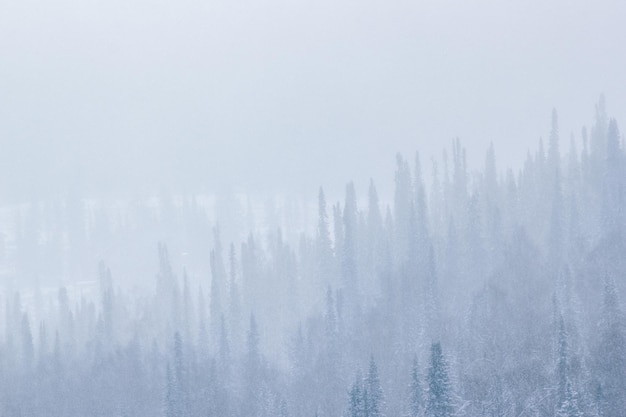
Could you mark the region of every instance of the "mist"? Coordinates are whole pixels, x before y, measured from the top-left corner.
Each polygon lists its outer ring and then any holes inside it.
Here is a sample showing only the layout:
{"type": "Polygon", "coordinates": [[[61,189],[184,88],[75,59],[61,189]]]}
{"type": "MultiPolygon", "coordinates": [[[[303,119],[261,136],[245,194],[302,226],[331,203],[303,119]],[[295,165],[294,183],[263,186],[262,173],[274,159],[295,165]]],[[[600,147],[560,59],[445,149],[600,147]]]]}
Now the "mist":
{"type": "Polygon", "coordinates": [[[618,47],[625,41],[624,2],[454,1],[290,1],[0,0],[0,312],[0,416],[329,417],[578,416],[626,417],[626,261],[626,144],[620,126],[626,118],[625,60],[618,47]]]}
{"type": "Polygon", "coordinates": [[[615,46],[624,38],[622,2],[613,1],[560,3],[532,1],[494,2],[325,1],[226,1],[204,2],[4,1],[0,27],[0,95],[0,128],[3,199],[23,201],[33,196],[67,191],[62,186],[79,176],[88,195],[158,192],[162,188],[214,193],[225,188],[243,192],[294,193],[305,188],[310,195],[318,186],[354,180],[365,185],[370,177],[388,181],[395,152],[412,153],[418,148],[425,158],[440,157],[441,149],[458,136],[467,145],[470,167],[480,168],[484,151],[492,141],[504,163],[518,168],[549,128],[551,108],[559,109],[563,134],[573,133],[580,141],[580,127],[591,122],[594,101],[605,92],[613,115],[619,118],[626,110],[623,76],[624,61],[615,46]]]}

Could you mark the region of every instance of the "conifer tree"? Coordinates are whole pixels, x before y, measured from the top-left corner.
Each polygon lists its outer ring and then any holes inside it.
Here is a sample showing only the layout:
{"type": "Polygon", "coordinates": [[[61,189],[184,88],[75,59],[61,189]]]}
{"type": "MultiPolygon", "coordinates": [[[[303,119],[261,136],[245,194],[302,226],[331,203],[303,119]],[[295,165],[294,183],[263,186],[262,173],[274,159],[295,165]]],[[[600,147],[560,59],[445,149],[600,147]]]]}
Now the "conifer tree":
{"type": "Polygon", "coordinates": [[[349,417],[366,417],[365,410],[367,398],[367,393],[363,386],[362,381],[361,374],[358,372],[356,377],[349,392],[349,411],[348,413],[349,417]]]}
{"type": "Polygon", "coordinates": [[[371,357],[365,386],[367,394],[366,400],[365,415],[367,417],[383,417],[384,399],[384,394],[380,382],[377,367],[373,357],[371,357]]]}
{"type": "Polygon", "coordinates": [[[27,370],[32,366],[34,359],[34,347],[32,333],[31,331],[29,318],[27,313],[23,313],[21,326],[22,356],[24,365],[27,370]]]}
{"type": "Polygon", "coordinates": [[[579,401],[577,392],[573,390],[571,382],[568,378],[565,387],[564,395],[563,400],[560,405],[556,413],[556,417],[583,417],[584,415],[579,406],[579,401]]]}
{"type": "Polygon", "coordinates": [[[112,341],[113,333],[113,305],[114,299],[113,288],[111,274],[110,270],[109,270],[102,261],[99,265],[99,270],[100,288],[102,300],[102,315],[104,323],[104,332],[105,340],[110,343],[112,341]]]}
{"type": "Polygon", "coordinates": [[[318,197],[318,214],[317,237],[317,245],[319,269],[320,274],[322,274],[322,282],[326,283],[330,283],[330,276],[332,269],[331,265],[332,249],[326,205],[326,201],[323,189],[320,186],[318,197]]]}
{"type": "Polygon", "coordinates": [[[450,417],[453,413],[453,407],[451,395],[451,385],[448,374],[448,366],[442,352],[440,342],[431,344],[431,361],[428,374],[428,387],[426,409],[426,417],[450,417]]]}
{"type": "Polygon", "coordinates": [[[343,212],[341,206],[338,201],[333,207],[334,245],[334,250],[336,267],[339,272],[343,266],[344,246],[344,242],[345,238],[344,231],[343,212]]]}
{"type": "Polygon", "coordinates": [[[183,351],[183,344],[181,336],[179,332],[176,332],[174,336],[174,375],[178,399],[177,399],[180,412],[183,417],[187,416],[188,412],[188,388],[189,376],[183,351]]]}
{"type": "Polygon", "coordinates": [[[220,331],[219,350],[218,354],[219,364],[218,368],[219,374],[220,379],[227,385],[229,384],[231,375],[231,353],[227,327],[224,316],[222,313],[220,320],[220,331]]]}
{"type": "MultiPolygon", "coordinates": [[[[549,171],[551,174],[551,176],[556,174],[558,176],[560,173],[560,162],[559,139],[558,114],[556,109],[553,109],[552,114],[552,119],[550,137],[549,141],[548,156],[548,161],[549,171]]],[[[554,181],[548,186],[553,187],[554,185],[554,181]]],[[[554,180],[554,177],[551,178],[554,180]]]]}
{"type": "Polygon", "coordinates": [[[369,287],[365,290],[374,293],[378,288],[376,279],[381,270],[384,255],[385,237],[382,217],[379,205],[379,197],[375,186],[373,180],[370,180],[368,195],[367,226],[367,232],[364,244],[365,248],[365,260],[369,275],[369,287]]]}
{"type": "Polygon", "coordinates": [[[413,363],[411,371],[411,378],[409,386],[409,407],[410,417],[418,417],[422,416],[423,411],[424,407],[423,401],[423,397],[418,364],[417,356],[414,356],[413,363]]]}
{"type": "Polygon", "coordinates": [[[165,408],[165,417],[183,417],[180,389],[175,374],[172,370],[170,365],[168,362],[166,369],[166,385],[165,408]]]}
{"type": "Polygon", "coordinates": [[[259,335],[256,320],[253,314],[250,315],[249,328],[247,335],[247,348],[245,356],[244,371],[245,395],[243,406],[246,415],[254,415],[259,411],[261,395],[261,360],[259,348],[259,335]]]}
{"type": "MultiPolygon", "coordinates": [[[[356,194],[354,185],[351,181],[346,187],[345,203],[343,213],[344,237],[342,265],[342,269],[343,277],[348,288],[353,292],[357,290],[357,210],[356,194]]],[[[352,294],[356,296],[358,294],[352,294]]]]}
{"type": "Polygon", "coordinates": [[[193,313],[193,304],[191,298],[191,292],[189,286],[189,279],[185,268],[183,271],[183,295],[182,299],[183,303],[182,310],[183,321],[180,327],[184,339],[188,344],[191,340],[191,328],[193,313]]]}
{"type": "Polygon", "coordinates": [[[484,174],[485,180],[485,194],[486,198],[490,203],[494,203],[496,198],[497,186],[497,174],[495,152],[493,142],[491,142],[487,152],[485,163],[485,170],[484,174]]]}
{"type": "Polygon", "coordinates": [[[206,304],[203,290],[199,286],[198,293],[198,317],[197,321],[198,325],[197,344],[198,352],[202,358],[204,356],[208,353],[209,345],[209,337],[207,325],[206,314],[206,304]]]}
{"type": "Polygon", "coordinates": [[[237,262],[234,244],[231,243],[229,256],[230,266],[229,295],[229,322],[230,332],[235,344],[239,339],[241,315],[241,307],[239,286],[237,278],[238,271],[237,268],[237,262]]]}
{"type": "Polygon", "coordinates": [[[560,407],[565,400],[565,394],[568,377],[567,338],[565,327],[562,315],[559,314],[557,344],[557,366],[556,370],[557,378],[557,406],[560,407]]]}
{"type": "Polygon", "coordinates": [[[186,385],[188,381],[186,369],[184,362],[182,340],[180,335],[177,331],[174,336],[173,357],[173,365],[168,361],[166,368],[166,382],[165,411],[166,417],[188,417],[187,408],[187,398],[186,385]]]}
{"type": "Polygon", "coordinates": [[[395,219],[394,230],[395,241],[394,243],[397,260],[401,263],[405,263],[410,256],[409,248],[410,213],[413,199],[413,193],[410,169],[408,163],[399,153],[396,158],[397,166],[395,176],[394,209],[394,221],[395,219]]]}
{"type": "Polygon", "coordinates": [[[601,331],[597,355],[598,372],[599,380],[602,391],[604,414],[617,417],[626,416],[626,379],[626,333],[624,329],[624,318],[620,306],[614,282],[607,275],[604,285],[604,297],[602,311],[601,331]]]}

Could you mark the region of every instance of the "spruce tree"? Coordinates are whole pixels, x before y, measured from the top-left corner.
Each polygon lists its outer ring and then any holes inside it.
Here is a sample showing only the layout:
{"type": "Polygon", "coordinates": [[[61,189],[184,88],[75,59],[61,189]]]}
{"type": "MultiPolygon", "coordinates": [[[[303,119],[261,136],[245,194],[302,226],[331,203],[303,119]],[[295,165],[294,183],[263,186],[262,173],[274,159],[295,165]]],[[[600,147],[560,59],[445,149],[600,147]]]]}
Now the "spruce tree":
{"type": "Polygon", "coordinates": [[[331,264],[332,254],[332,245],[330,236],[328,216],[326,206],[326,201],[323,189],[320,186],[318,197],[318,214],[317,237],[317,251],[319,272],[322,276],[323,282],[330,282],[330,274],[332,270],[331,264]]]}
{"type": "Polygon", "coordinates": [[[453,408],[451,394],[451,385],[448,374],[448,366],[442,352],[440,342],[431,344],[431,362],[428,375],[428,388],[426,410],[426,417],[450,417],[453,413],[453,408]]]}
{"type": "Polygon", "coordinates": [[[558,330],[557,353],[557,406],[561,407],[565,400],[568,377],[567,339],[567,335],[565,331],[564,321],[562,315],[559,318],[558,330]]]}
{"type": "Polygon", "coordinates": [[[349,392],[349,404],[348,417],[366,417],[365,412],[365,403],[367,400],[367,395],[362,384],[362,380],[360,372],[358,372],[354,382],[349,392]]]}
{"type": "Polygon", "coordinates": [[[598,375],[602,390],[604,405],[604,414],[617,417],[626,416],[626,380],[626,333],[624,329],[624,318],[620,308],[616,289],[613,280],[607,277],[605,281],[600,341],[597,354],[598,375]]]}
{"type": "Polygon", "coordinates": [[[357,291],[357,247],[358,243],[357,230],[357,209],[356,194],[354,185],[351,181],[346,187],[345,205],[343,211],[344,239],[342,265],[343,278],[347,287],[350,289],[353,294],[357,291]]]}
{"type": "Polygon", "coordinates": [[[370,360],[368,375],[365,386],[367,392],[365,413],[366,417],[381,417],[384,415],[382,411],[384,404],[384,397],[379,378],[376,364],[372,356],[370,360]]]}
{"type": "Polygon", "coordinates": [[[410,417],[418,417],[422,415],[424,406],[423,401],[422,389],[420,380],[417,356],[414,356],[409,387],[410,402],[409,405],[410,417]]]}
{"type": "Polygon", "coordinates": [[[568,378],[566,383],[563,401],[561,403],[556,413],[556,417],[583,417],[584,415],[579,406],[578,394],[572,387],[572,385],[568,378]]]}
{"type": "Polygon", "coordinates": [[[165,407],[165,417],[183,417],[180,409],[180,397],[176,379],[169,363],[168,362],[166,369],[166,384],[165,407]]]}
{"type": "Polygon", "coordinates": [[[261,357],[259,349],[259,335],[255,317],[251,313],[249,328],[247,335],[247,348],[245,356],[244,371],[243,377],[245,386],[244,391],[245,397],[243,405],[245,414],[253,416],[260,411],[261,399],[262,378],[261,371],[261,357]]]}
{"type": "Polygon", "coordinates": [[[28,369],[32,366],[34,359],[34,347],[32,333],[31,331],[29,318],[27,313],[23,313],[21,326],[22,325],[21,335],[22,343],[22,357],[24,366],[28,369]]]}

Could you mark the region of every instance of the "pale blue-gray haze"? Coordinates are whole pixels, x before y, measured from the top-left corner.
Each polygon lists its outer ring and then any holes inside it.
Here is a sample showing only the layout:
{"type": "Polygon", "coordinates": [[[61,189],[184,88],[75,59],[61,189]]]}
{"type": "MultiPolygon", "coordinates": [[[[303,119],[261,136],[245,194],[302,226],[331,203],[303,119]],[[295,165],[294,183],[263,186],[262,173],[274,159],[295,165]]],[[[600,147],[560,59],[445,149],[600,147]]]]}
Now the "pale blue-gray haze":
{"type": "Polygon", "coordinates": [[[619,127],[626,121],[626,3],[618,1],[362,0],[0,0],[0,417],[133,417],[531,417],[626,417],[626,143],[619,127]]]}

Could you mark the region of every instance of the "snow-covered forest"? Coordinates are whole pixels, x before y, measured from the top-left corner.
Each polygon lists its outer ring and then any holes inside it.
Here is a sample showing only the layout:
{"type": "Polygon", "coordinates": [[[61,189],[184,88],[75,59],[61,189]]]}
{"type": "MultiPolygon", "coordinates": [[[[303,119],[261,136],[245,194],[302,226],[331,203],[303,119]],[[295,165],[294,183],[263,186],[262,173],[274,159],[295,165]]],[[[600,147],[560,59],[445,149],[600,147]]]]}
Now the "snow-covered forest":
{"type": "Polygon", "coordinates": [[[326,199],[323,184],[309,204],[256,205],[236,196],[218,201],[202,195],[163,194],[157,198],[129,201],[97,200],[74,189],[57,198],[3,207],[0,240],[1,315],[0,328],[0,416],[334,417],[555,416],[626,416],[626,330],[621,301],[626,295],[626,146],[601,97],[591,125],[570,136],[560,132],[557,111],[552,113],[552,126],[519,169],[500,166],[493,146],[486,150],[483,168],[468,170],[463,142],[457,139],[439,157],[397,154],[393,198],[379,199],[375,179],[369,184],[348,183],[341,201],[326,199]]]}

